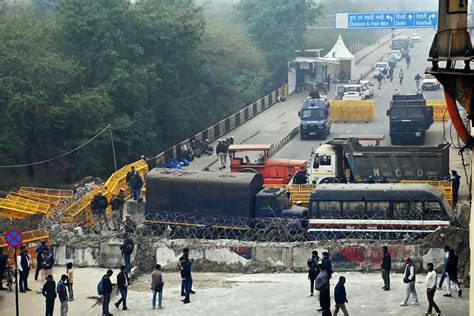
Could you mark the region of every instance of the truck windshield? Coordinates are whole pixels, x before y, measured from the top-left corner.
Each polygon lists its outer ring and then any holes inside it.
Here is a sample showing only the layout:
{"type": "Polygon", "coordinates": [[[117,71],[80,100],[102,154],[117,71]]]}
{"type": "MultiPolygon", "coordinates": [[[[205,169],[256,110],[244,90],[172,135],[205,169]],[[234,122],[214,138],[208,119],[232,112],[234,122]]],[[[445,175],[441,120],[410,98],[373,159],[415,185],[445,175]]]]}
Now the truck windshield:
{"type": "Polygon", "coordinates": [[[316,120],[325,119],[327,118],[327,112],[323,109],[306,109],[302,111],[301,119],[312,119],[316,120]]]}
{"type": "Polygon", "coordinates": [[[422,108],[392,108],[390,113],[392,119],[423,119],[424,115],[424,109],[422,108]]]}
{"type": "Polygon", "coordinates": [[[399,40],[393,40],[392,43],[392,49],[395,50],[408,49],[409,44],[408,41],[408,40],[401,39],[399,40]]]}
{"type": "Polygon", "coordinates": [[[321,155],[316,155],[315,159],[314,160],[313,168],[317,169],[321,166],[331,166],[331,157],[332,156],[323,154],[321,155]]]}

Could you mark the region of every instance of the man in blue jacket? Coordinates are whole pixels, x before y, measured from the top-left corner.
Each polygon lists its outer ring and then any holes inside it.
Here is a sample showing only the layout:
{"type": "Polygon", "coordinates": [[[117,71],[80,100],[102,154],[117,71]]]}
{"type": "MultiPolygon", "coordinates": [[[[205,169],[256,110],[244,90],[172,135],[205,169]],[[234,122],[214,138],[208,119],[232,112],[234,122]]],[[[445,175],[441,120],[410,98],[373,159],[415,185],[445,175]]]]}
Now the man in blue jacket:
{"type": "Polygon", "coordinates": [[[112,277],[113,271],[109,269],[103,277],[102,279],[103,293],[103,315],[106,316],[112,316],[112,315],[109,311],[109,306],[111,298],[111,295],[113,287],[110,279],[111,275],[112,277]]]}
{"type": "Polygon", "coordinates": [[[335,301],[335,305],[334,316],[338,314],[339,310],[342,310],[344,316],[348,316],[349,314],[347,311],[345,304],[348,303],[346,292],[344,284],[345,284],[345,277],[340,275],[339,280],[339,281],[336,286],[334,292],[335,301]]]}

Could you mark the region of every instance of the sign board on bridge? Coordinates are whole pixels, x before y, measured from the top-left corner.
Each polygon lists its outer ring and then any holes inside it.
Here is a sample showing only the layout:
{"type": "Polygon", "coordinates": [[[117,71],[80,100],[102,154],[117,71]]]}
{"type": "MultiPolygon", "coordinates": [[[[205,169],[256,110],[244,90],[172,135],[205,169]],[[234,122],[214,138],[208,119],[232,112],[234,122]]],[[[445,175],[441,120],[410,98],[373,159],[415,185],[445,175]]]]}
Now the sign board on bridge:
{"type": "Polygon", "coordinates": [[[412,28],[433,27],[437,27],[438,17],[438,13],[435,11],[415,11],[413,12],[390,12],[368,13],[340,13],[336,14],[336,28],[343,29],[359,29],[368,28],[372,29],[379,28],[412,28]]]}

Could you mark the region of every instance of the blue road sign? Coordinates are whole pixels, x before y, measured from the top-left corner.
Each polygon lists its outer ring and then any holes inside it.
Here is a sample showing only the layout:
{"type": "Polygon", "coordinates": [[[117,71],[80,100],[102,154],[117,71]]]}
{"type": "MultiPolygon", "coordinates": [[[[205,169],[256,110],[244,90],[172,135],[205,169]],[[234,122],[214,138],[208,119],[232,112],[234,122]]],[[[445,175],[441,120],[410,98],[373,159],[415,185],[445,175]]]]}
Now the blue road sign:
{"type": "Polygon", "coordinates": [[[438,13],[435,11],[424,11],[422,12],[414,11],[412,12],[388,12],[366,13],[342,13],[336,14],[336,27],[339,28],[357,29],[364,28],[410,28],[433,27],[437,27],[438,17],[438,13]]]}
{"type": "Polygon", "coordinates": [[[20,231],[16,230],[9,230],[5,235],[5,240],[6,242],[9,246],[14,248],[22,244],[24,237],[23,239],[23,235],[20,231]]]}

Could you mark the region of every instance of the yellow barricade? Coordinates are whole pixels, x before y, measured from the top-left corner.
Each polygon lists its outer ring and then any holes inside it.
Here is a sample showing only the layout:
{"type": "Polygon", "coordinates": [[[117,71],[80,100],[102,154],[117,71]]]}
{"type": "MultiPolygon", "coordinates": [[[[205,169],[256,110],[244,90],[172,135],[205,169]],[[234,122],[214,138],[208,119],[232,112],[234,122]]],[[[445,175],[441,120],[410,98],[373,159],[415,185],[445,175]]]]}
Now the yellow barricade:
{"type": "Polygon", "coordinates": [[[427,107],[428,106],[432,106],[433,108],[433,117],[434,121],[443,121],[443,117],[445,121],[449,120],[449,113],[447,110],[446,100],[426,100],[427,107]]]}
{"type": "Polygon", "coordinates": [[[373,121],[375,117],[375,100],[330,100],[331,112],[331,120],[334,122],[365,122],[367,123],[373,121]]]}
{"type": "Polygon", "coordinates": [[[31,215],[38,214],[45,215],[49,212],[51,205],[48,203],[44,203],[23,198],[9,195],[6,199],[0,199],[0,216],[3,216],[15,218],[24,218],[31,215]]]}
{"type": "Polygon", "coordinates": [[[440,180],[441,181],[436,181],[426,180],[428,181],[420,180],[402,180],[401,183],[414,184],[428,184],[433,186],[443,193],[445,198],[449,203],[452,207],[453,203],[453,194],[452,183],[448,181],[440,180]]]}
{"type": "MultiPolygon", "coordinates": [[[[95,195],[100,192],[110,201],[113,193],[118,193],[121,188],[125,189],[126,195],[130,196],[130,191],[126,184],[126,176],[133,165],[138,173],[144,178],[144,174],[148,171],[148,166],[145,160],[140,160],[125,166],[118,170],[110,176],[103,186],[90,192],[80,199],[69,206],[66,211],[66,216],[63,220],[67,222],[74,221],[82,221],[86,220],[89,225],[92,218],[90,212],[90,208],[91,202],[95,195]],[[82,214],[84,210],[87,214],[82,214]]],[[[111,213],[110,207],[107,212],[111,213]]]]}
{"type": "Polygon", "coordinates": [[[295,204],[299,203],[303,206],[307,207],[309,203],[311,195],[311,194],[316,187],[316,185],[314,184],[291,184],[287,185],[286,189],[290,194],[290,204],[295,204]]]}
{"type": "Polygon", "coordinates": [[[26,187],[21,187],[19,191],[18,190],[18,194],[22,197],[34,200],[39,200],[57,205],[60,201],[66,201],[72,203],[74,198],[74,194],[72,190],[65,190],[44,188],[26,187]]]}

